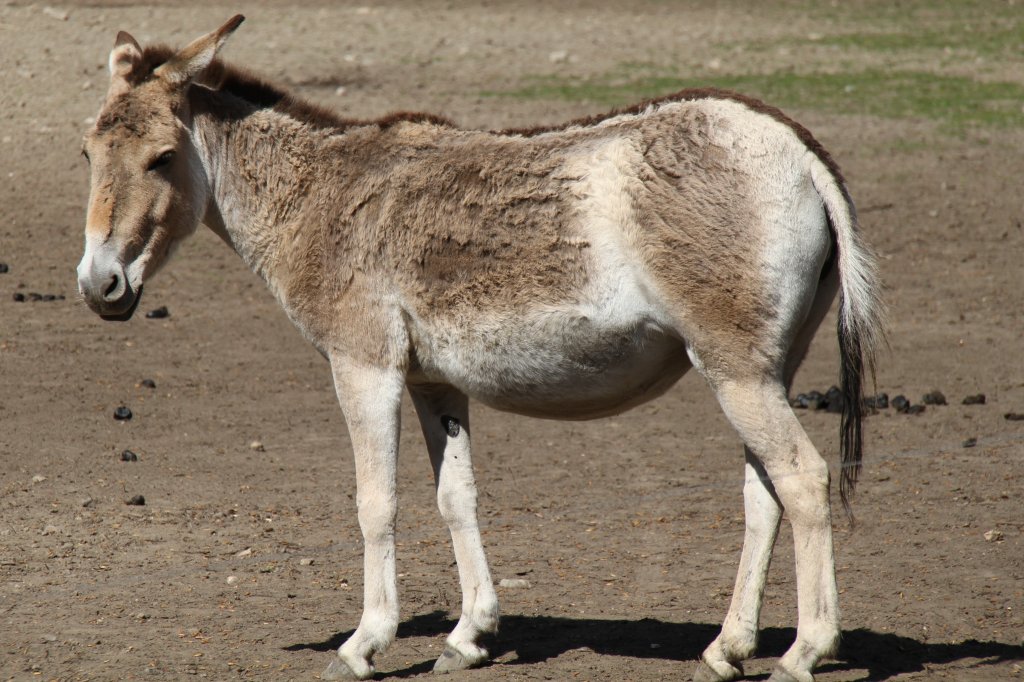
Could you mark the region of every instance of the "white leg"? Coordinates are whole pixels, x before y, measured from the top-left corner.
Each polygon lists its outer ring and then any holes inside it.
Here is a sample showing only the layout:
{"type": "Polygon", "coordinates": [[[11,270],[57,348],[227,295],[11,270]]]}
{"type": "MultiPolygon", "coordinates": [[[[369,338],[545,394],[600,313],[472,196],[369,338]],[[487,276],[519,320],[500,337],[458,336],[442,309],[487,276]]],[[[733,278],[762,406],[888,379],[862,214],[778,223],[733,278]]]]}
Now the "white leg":
{"type": "Polygon", "coordinates": [[[385,650],[394,639],[399,619],[395,556],[395,524],[397,509],[396,472],[400,425],[400,404],[405,378],[399,370],[365,366],[337,358],[331,359],[337,394],[347,422],[355,458],[358,518],[364,541],[364,601],[362,617],[355,632],[338,650],[337,655],[322,676],[325,680],[366,679],[374,675],[372,656],[385,650]]]}
{"type": "Polygon", "coordinates": [[[720,634],[702,654],[702,662],[694,677],[696,682],[723,682],[741,677],[743,673],[740,662],[753,655],[757,644],[759,618],[772,550],[777,536],[782,510],[766,472],[749,448],[745,448],[746,460],[744,494],[745,518],[745,538],[731,603],[720,634]]]}
{"type": "Polygon", "coordinates": [[[459,622],[447,639],[445,651],[435,664],[434,671],[443,672],[476,666],[487,660],[489,654],[478,642],[481,635],[495,633],[498,625],[498,604],[482,543],[477,518],[477,493],[472,467],[468,413],[468,400],[464,394],[449,386],[431,386],[409,389],[421,422],[435,476],[438,508],[450,531],[460,579],[462,598],[462,612],[459,622]]]}
{"type": "MultiPolygon", "coordinates": [[[[829,500],[829,476],[827,466],[812,444],[790,408],[782,383],[736,383],[727,381],[718,385],[716,391],[726,414],[756,458],[761,462],[792,525],[795,549],[798,598],[797,640],[779,661],[771,679],[777,682],[811,682],[813,668],[820,659],[835,652],[840,636],[838,600],[834,561],[829,500]]],[[[741,595],[740,600],[753,599],[753,595],[741,595]]],[[[751,549],[751,556],[759,551],[751,549]]]]}

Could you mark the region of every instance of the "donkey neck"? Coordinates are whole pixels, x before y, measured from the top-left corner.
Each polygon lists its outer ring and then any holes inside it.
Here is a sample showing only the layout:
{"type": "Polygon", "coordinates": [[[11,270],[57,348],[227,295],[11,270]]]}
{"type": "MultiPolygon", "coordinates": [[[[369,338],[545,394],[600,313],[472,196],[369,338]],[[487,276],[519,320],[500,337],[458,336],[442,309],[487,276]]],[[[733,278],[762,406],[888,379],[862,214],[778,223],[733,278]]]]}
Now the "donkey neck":
{"type": "Polygon", "coordinates": [[[270,107],[262,107],[226,94],[196,88],[193,97],[193,138],[206,173],[210,189],[210,204],[204,222],[235,249],[253,271],[263,278],[278,296],[282,296],[279,265],[287,263],[289,247],[300,240],[305,241],[318,226],[310,220],[310,204],[317,200],[316,187],[323,182],[325,146],[342,144],[343,130],[315,126],[270,107]]]}

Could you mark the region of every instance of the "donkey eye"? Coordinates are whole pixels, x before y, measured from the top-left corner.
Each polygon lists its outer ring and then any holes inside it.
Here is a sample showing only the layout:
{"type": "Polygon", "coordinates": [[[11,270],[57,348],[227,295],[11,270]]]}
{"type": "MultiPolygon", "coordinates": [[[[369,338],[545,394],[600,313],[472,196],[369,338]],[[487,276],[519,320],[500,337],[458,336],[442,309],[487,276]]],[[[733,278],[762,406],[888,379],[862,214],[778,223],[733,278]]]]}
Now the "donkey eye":
{"type": "Polygon", "coordinates": [[[174,155],[174,150],[169,150],[164,152],[150,163],[147,170],[155,170],[165,166],[170,163],[174,155]]]}

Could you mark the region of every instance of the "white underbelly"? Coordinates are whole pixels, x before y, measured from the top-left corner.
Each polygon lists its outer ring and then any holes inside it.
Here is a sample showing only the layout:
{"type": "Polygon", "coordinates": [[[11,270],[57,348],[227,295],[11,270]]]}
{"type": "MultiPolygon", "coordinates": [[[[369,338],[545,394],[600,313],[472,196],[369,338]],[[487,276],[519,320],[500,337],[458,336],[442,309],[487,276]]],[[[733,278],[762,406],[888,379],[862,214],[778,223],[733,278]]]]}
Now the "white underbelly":
{"type": "Polygon", "coordinates": [[[691,367],[682,341],[666,332],[654,319],[641,315],[613,324],[599,322],[574,310],[561,311],[535,311],[519,317],[479,319],[460,330],[437,334],[417,335],[416,354],[419,366],[410,378],[414,382],[441,382],[453,385],[480,402],[497,409],[543,418],[566,419],[588,419],[617,413],[662,394],[691,367]]]}

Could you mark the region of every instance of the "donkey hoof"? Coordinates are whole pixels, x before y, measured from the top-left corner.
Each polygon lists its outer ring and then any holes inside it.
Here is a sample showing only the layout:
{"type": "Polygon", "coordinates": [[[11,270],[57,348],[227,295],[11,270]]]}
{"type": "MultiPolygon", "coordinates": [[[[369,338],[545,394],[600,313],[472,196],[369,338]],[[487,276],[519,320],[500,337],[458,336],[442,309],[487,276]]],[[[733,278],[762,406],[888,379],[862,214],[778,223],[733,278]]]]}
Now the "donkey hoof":
{"type": "Polygon", "coordinates": [[[770,677],[768,682],[813,682],[813,677],[809,672],[807,675],[798,677],[780,666],[776,665],[770,677]]]}
{"type": "Polygon", "coordinates": [[[368,670],[363,675],[357,674],[344,660],[336,656],[331,661],[325,670],[321,675],[321,680],[339,681],[340,680],[362,680],[369,679],[373,674],[373,667],[368,665],[368,670]]]}
{"type": "Polygon", "coordinates": [[[441,674],[461,670],[467,669],[479,666],[487,660],[487,653],[482,649],[479,657],[468,658],[451,645],[446,645],[444,651],[434,664],[433,672],[441,674]]]}
{"type": "Polygon", "coordinates": [[[693,682],[730,682],[743,676],[743,669],[737,665],[732,665],[724,661],[717,662],[715,667],[713,667],[701,659],[692,677],[693,682]]]}

